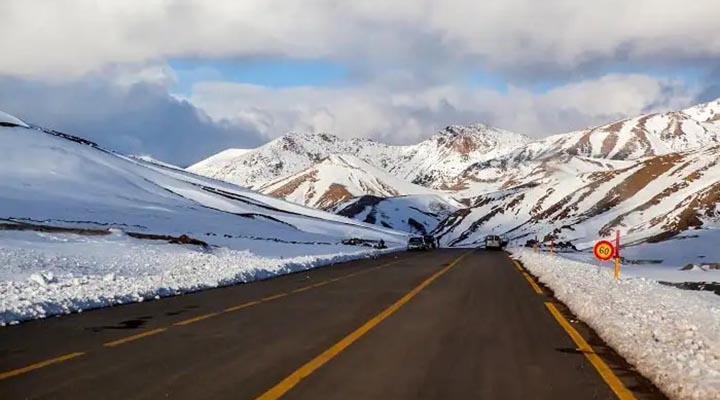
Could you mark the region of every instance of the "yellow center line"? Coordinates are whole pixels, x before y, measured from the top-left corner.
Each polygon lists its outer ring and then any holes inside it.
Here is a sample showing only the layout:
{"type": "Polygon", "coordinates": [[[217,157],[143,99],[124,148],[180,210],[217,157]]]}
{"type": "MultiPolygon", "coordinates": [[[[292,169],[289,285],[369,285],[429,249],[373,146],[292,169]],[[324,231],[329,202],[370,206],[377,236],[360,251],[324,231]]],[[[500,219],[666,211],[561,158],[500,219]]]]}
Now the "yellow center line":
{"type": "Polygon", "coordinates": [[[312,287],[320,287],[328,284],[330,282],[328,281],[321,281],[323,282],[319,282],[312,285],[312,287]]]}
{"type": "Polygon", "coordinates": [[[214,312],[210,313],[209,313],[201,315],[181,321],[177,322],[172,325],[176,326],[183,326],[191,324],[197,322],[220,315],[220,313],[214,312]]]}
{"type": "Polygon", "coordinates": [[[456,259],[447,266],[438,271],[426,279],[401,298],[351,333],[317,356],[293,372],[277,384],[258,397],[257,400],[273,400],[278,399],[298,384],[304,378],[310,375],[323,365],[332,359],[388,317],[394,313],[434,281],[441,276],[458,263],[471,252],[467,252],[456,259]]]}
{"type": "Polygon", "coordinates": [[[261,301],[252,301],[245,303],[235,306],[229,307],[224,309],[223,312],[232,312],[256,305],[261,303],[261,301]]]}
{"type": "Polygon", "coordinates": [[[582,352],[594,367],[618,398],[622,400],[631,400],[636,399],[633,394],[614,373],[610,367],[601,359],[593,349],[577,331],[564,317],[553,303],[549,302],[545,302],[546,307],[568,334],[578,347],[578,350],[582,352]]]}
{"type": "Polygon", "coordinates": [[[306,286],[298,288],[293,290],[292,293],[298,293],[309,290],[313,288],[313,286],[309,285],[311,286],[306,286]]]}
{"type": "Polygon", "coordinates": [[[36,363],[20,368],[15,369],[0,373],[0,381],[8,378],[26,373],[40,368],[70,360],[76,358],[85,354],[84,352],[74,352],[76,353],[71,353],[54,358],[46,360],[36,363]]]}
{"type": "Polygon", "coordinates": [[[284,292],[282,293],[280,293],[262,298],[261,301],[264,302],[272,301],[273,300],[287,296],[288,296],[288,293],[284,292]]]}
{"type": "Polygon", "coordinates": [[[535,281],[528,273],[524,272],[523,273],[523,274],[525,278],[531,286],[536,293],[542,295],[543,293],[542,289],[540,287],[535,281]]]}
{"type": "Polygon", "coordinates": [[[108,347],[114,347],[118,345],[137,340],[146,337],[161,333],[168,328],[158,328],[148,331],[144,332],[113,341],[104,343],[103,346],[108,347]]]}

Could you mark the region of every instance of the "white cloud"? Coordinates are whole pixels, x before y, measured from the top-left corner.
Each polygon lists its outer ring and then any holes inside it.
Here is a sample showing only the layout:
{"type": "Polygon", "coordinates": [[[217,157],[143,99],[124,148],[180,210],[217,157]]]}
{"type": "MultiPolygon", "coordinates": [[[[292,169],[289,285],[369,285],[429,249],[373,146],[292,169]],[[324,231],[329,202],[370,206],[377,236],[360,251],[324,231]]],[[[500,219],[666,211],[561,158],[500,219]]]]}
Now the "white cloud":
{"type": "Polygon", "coordinates": [[[318,132],[325,131],[348,137],[369,137],[397,143],[415,142],[448,124],[483,122],[538,137],[607,122],[615,119],[658,110],[676,109],[689,105],[694,94],[680,82],[634,74],[617,74],[560,86],[541,95],[512,86],[506,93],[457,85],[442,85],[402,91],[392,90],[376,85],[328,88],[305,87],[293,88],[273,88],[254,85],[222,82],[206,82],[195,85],[190,100],[214,118],[223,118],[252,125],[255,129],[268,137],[276,137],[288,131],[318,132]]]}
{"type": "Polygon", "coordinates": [[[600,2],[582,2],[574,0],[497,0],[489,1],[461,0],[434,1],[430,0],[371,0],[356,2],[333,0],[225,0],[203,1],[136,0],[114,1],[74,0],[4,0],[0,5],[0,55],[0,73],[44,78],[81,75],[115,63],[146,63],[177,56],[218,57],[246,57],[269,56],[337,60],[359,69],[394,68],[425,74],[444,74],[461,67],[482,65],[500,72],[535,73],[561,73],[613,61],[635,62],[640,61],[670,64],[716,59],[720,54],[720,26],[717,22],[717,0],[694,0],[690,2],[671,0],[611,0],[600,2]]]}
{"type": "MultiPolygon", "coordinates": [[[[703,88],[689,88],[687,83],[640,74],[603,74],[613,63],[639,70],[643,64],[657,70],[689,66],[709,70],[720,60],[720,26],[717,22],[717,0],[650,0],[587,2],[572,0],[446,0],[343,1],[337,0],[135,0],[113,1],[81,0],[1,0],[0,5],[0,107],[40,123],[91,132],[93,137],[132,151],[159,153],[184,163],[211,148],[254,143],[291,131],[328,131],[344,136],[369,137],[396,143],[416,142],[447,124],[483,122],[539,137],[645,112],[686,107],[703,88]],[[185,102],[168,96],[178,78],[166,63],[172,57],[197,58],[212,67],[212,58],[253,59],[268,57],[317,60],[340,64],[351,72],[348,86],[279,88],[207,80],[222,79],[222,73],[205,66],[182,71],[185,79],[198,81],[185,102]],[[478,70],[505,77],[509,88],[504,92],[468,86],[466,78],[478,70]],[[524,90],[528,81],[541,82],[550,76],[565,83],[543,94],[524,90]],[[182,145],[169,146],[171,135],[183,138],[182,145]],[[209,124],[202,112],[206,112],[219,123],[209,124]],[[132,120],[136,125],[124,127],[117,122],[132,120]],[[192,146],[197,139],[205,147],[192,146]]],[[[718,91],[712,84],[701,95],[704,100],[718,91]]]]}

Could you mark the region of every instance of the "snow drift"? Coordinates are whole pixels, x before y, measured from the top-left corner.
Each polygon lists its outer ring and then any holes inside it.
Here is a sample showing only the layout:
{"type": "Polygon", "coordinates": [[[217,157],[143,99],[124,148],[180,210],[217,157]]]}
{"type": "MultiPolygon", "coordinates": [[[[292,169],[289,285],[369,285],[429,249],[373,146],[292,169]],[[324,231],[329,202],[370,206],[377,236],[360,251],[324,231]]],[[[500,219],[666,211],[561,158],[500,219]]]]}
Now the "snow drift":
{"type": "Polygon", "coordinates": [[[665,286],[649,279],[624,277],[617,283],[609,269],[599,269],[592,265],[537,253],[524,249],[513,250],[513,255],[521,260],[526,268],[544,284],[553,290],[556,297],[570,308],[578,317],[589,325],[611,346],[630,363],[672,398],[705,400],[720,399],[720,297],[707,293],[680,290],[665,286]]]}

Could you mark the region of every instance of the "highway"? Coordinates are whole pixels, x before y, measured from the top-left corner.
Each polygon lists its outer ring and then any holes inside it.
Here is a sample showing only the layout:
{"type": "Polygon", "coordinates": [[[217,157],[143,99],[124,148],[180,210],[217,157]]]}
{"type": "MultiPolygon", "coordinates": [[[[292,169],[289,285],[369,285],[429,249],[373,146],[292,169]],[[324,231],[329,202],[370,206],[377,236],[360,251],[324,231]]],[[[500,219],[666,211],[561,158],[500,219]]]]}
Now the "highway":
{"type": "Polygon", "coordinates": [[[504,252],[442,249],[428,252],[398,253],[331,266],[262,281],[151,301],[108,308],[0,328],[0,399],[382,399],[664,399],[663,395],[608,347],[583,323],[575,320],[569,311],[504,252]]]}

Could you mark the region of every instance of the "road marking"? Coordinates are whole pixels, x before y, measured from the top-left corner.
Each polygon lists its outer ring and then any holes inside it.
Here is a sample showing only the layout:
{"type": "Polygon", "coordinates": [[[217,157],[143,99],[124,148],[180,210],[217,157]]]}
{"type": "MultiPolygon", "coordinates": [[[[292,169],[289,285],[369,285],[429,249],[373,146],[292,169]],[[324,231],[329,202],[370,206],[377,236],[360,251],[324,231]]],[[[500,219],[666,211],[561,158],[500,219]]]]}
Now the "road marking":
{"type": "Polygon", "coordinates": [[[624,400],[631,400],[636,399],[632,392],[626,387],[608,366],[569,322],[564,317],[553,303],[549,302],[545,302],[546,307],[568,334],[578,347],[578,350],[582,352],[598,372],[619,399],[624,400]]]}
{"type": "Polygon", "coordinates": [[[288,296],[288,293],[279,293],[277,294],[265,297],[262,298],[261,301],[264,302],[272,301],[273,300],[287,296],[288,296]]]}
{"type": "Polygon", "coordinates": [[[394,313],[434,281],[441,276],[458,263],[471,252],[467,252],[456,259],[447,266],[436,272],[406,294],[394,303],[371,319],[317,356],[293,372],[277,384],[258,397],[257,400],[273,400],[278,399],[298,384],[304,378],[310,375],[319,368],[332,359],[388,317],[394,313]]]}
{"type": "Polygon", "coordinates": [[[2,380],[15,376],[19,375],[41,368],[73,359],[85,354],[87,353],[81,352],[76,352],[64,355],[51,359],[46,360],[23,367],[8,371],[0,373],[0,380],[2,380]]]}
{"type": "Polygon", "coordinates": [[[114,347],[122,344],[140,339],[146,337],[158,334],[166,330],[168,328],[159,328],[144,332],[113,341],[102,344],[106,347],[114,347]]]}
{"type": "MultiPolygon", "coordinates": [[[[72,359],[87,354],[84,352],[76,352],[55,358],[43,361],[24,367],[0,373],[0,380],[23,374],[28,372],[54,364],[72,359]]],[[[216,316],[224,312],[232,312],[289,295],[289,293],[280,293],[257,300],[235,306],[226,308],[221,312],[216,312],[202,315],[182,321],[174,323],[175,326],[184,326],[216,316]]],[[[400,259],[360,271],[355,272],[325,281],[321,285],[317,284],[296,289],[291,293],[297,293],[332,282],[338,281],[369,272],[391,265],[407,260],[405,259],[400,259]]],[[[105,347],[111,348],[126,343],[164,332],[169,327],[162,327],[102,344],[105,347]]]]}
{"type": "Polygon", "coordinates": [[[512,260],[514,264],[518,271],[523,272],[524,272],[524,270],[521,265],[517,260],[512,260]]]}
{"type": "Polygon", "coordinates": [[[517,260],[511,259],[514,265],[518,271],[522,273],[525,278],[532,288],[537,294],[542,295],[544,294],[542,289],[541,288],[529,274],[528,274],[517,260]]]}
{"type": "Polygon", "coordinates": [[[261,303],[261,301],[252,301],[245,303],[235,306],[229,307],[224,309],[223,312],[232,312],[256,305],[261,303]]]}
{"type": "Polygon", "coordinates": [[[197,322],[210,318],[217,316],[220,313],[214,312],[213,313],[209,313],[201,315],[181,321],[173,323],[174,326],[184,326],[197,322]]]}
{"type": "Polygon", "coordinates": [[[523,274],[525,278],[531,286],[536,293],[542,295],[543,293],[542,289],[540,287],[535,281],[528,273],[524,272],[523,273],[523,274]]]}

